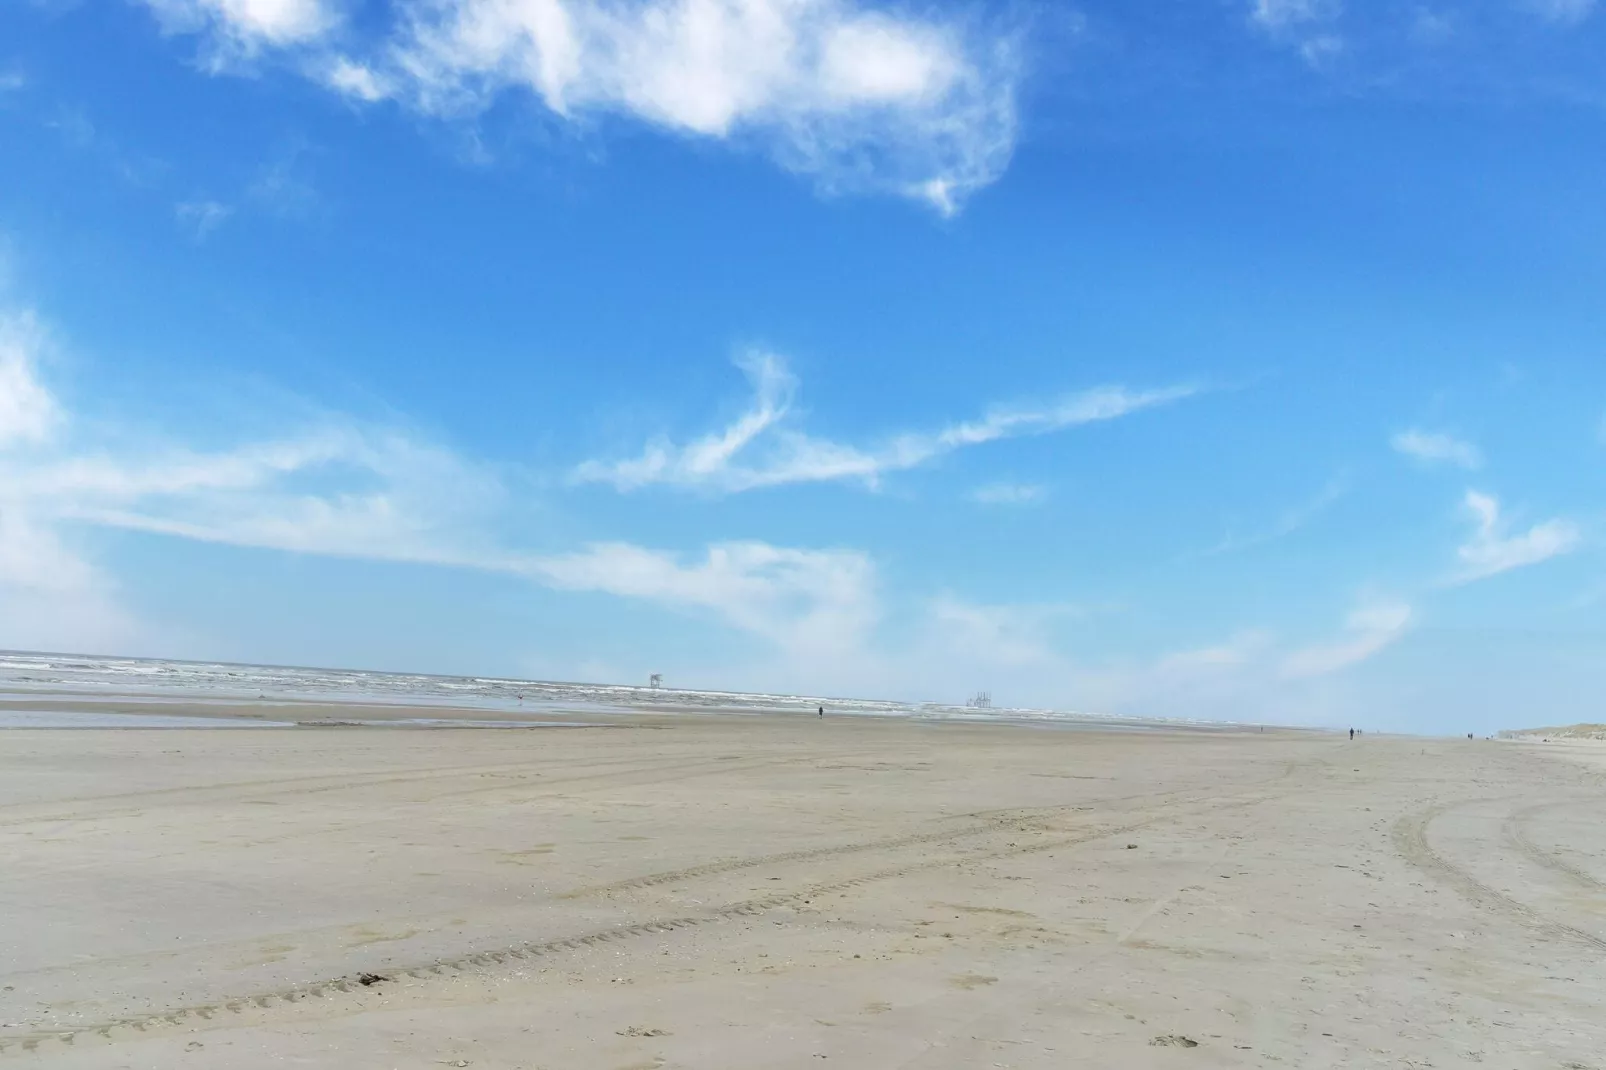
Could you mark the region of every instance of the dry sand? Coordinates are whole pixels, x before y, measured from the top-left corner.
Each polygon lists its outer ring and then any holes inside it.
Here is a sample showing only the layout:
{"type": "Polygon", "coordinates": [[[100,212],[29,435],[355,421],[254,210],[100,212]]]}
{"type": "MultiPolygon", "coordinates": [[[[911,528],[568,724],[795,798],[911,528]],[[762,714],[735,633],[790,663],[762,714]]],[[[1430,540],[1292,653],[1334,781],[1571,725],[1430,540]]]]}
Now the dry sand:
{"type": "Polygon", "coordinates": [[[624,727],[529,730],[271,729],[256,731],[0,731],[0,1063],[60,1067],[626,1068],[1327,1067],[1606,1067],[1606,749],[1520,743],[1333,738],[1291,733],[1124,733],[784,717],[621,721],[624,727]]]}

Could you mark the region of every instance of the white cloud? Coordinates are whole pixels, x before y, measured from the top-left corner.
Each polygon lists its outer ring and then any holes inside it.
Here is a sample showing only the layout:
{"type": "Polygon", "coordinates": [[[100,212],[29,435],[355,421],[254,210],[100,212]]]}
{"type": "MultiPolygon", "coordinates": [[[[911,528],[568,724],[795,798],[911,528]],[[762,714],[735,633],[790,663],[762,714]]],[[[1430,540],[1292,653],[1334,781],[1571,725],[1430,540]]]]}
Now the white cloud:
{"type": "Polygon", "coordinates": [[[316,41],[334,28],[339,22],[335,5],[321,0],[144,0],[165,26],[174,32],[212,32],[222,45],[250,53],[265,45],[286,46],[316,41]]]}
{"type": "Polygon", "coordinates": [[[1048,492],[1047,488],[1040,484],[1028,484],[1004,482],[999,482],[977,487],[971,492],[970,499],[980,504],[999,505],[1020,505],[1040,503],[1047,498],[1048,492]]]}
{"type": "Polygon", "coordinates": [[[70,651],[128,652],[140,648],[143,628],[117,601],[115,584],[65,543],[52,525],[41,523],[15,507],[0,502],[0,648],[70,651]]]}
{"type": "Polygon", "coordinates": [[[1331,62],[1345,51],[1346,43],[1343,37],[1330,29],[1342,13],[1341,0],[1252,0],[1249,13],[1250,23],[1272,40],[1293,48],[1310,67],[1320,70],[1329,66],[1331,62]]]}
{"type": "Polygon", "coordinates": [[[124,429],[115,443],[96,442],[97,427],[76,427],[37,375],[37,354],[44,337],[30,316],[0,320],[0,646],[130,650],[139,646],[134,619],[117,605],[115,584],[67,544],[64,533],[88,526],[146,532],[205,542],[298,553],[432,564],[507,573],[556,588],[599,592],[704,612],[773,644],[790,659],[820,662],[858,653],[879,614],[873,562],[853,550],[791,549],[754,541],[714,544],[699,561],[624,543],[601,543],[567,554],[533,555],[513,552],[494,537],[507,492],[495,472],[399,431],[325,416],[280,439],[206,451],[149,439],[124,429]]]}
{"type": "MultiPolygon", "coordinates": [[[[719,542],[692,554],[607,541],[566,553],[518,553],[496,538],[505,525],[506,489],[497,474],[405,433],[326,416],[272,440],[208,450],[151,439],[126,428],[72,420],[38,378],[36,352],[43,336],[28,319],[15,317],[3,394],[11,432],[0,443],[0,645],[122,651],[151,649],[150,627],[120,607],[117,584],[71,542],[92,528],[130,530],[243,547],[470,568],[515,576],[554,589],[596,592],[705,616],[759,639],[773,652],[771,662],[717,667],[723,680],[798,689],[920,694],[955,700],[996,680],[1014,695],[1046,702],[1065,694],[1071,666],[1053,650],[1045,625],[1062,607],[977,605],[947,595],[929,602],[907,641],[886,646],[876,562],[862,550],[782,547],[759,541],[719,542]],[[1031,682],[997,675],[1024,672],[1031,682]]],[[[1033,413],[1009,409],[917,439],[967,444],[1049,428],[1069,419],[1108,418],[1132,407],[1118,395],[1097,395],[1033,413]]],[[[781,369],[758,370],[759,395],[750,414],[686,452],[686,466],[718,473],[784,414],[789,396],[781,369]]]]}
{"type": "Polygon", "coordinates": [[[145,0],[174,29],[210,33],[222,52],[252,54],[269,45],[292,49],[311,78],[361,101],[396,99],[427,114],[450,117],[480,114],[506,93],[531,94],[554,116],[577,122],[600,116],[623,116],[682,135],[760,145],[784,167],[815,180],[824,191],[887,191],[922,200],[946,214],[954,212],[971,193],[995,180],[1008,164],[1017,135],[1015,93],[1024,71],[1012,36],[970,20],[907,9],[878,9],[850,0],[410,0],[395,5],[393,25],[365,42],[343,33],[336,52],[337,9],[321,0],[145,0]]]}
{"type": "Polygon", "coordinates": [[[332,424],[277,441],[206,453],[180,448],[143,447],[135,452],[65,451],[21,463],[0,457],[0,471],[8,485],[5,495],[26,500],[36,513],[60,519],[235,545],[290,551],[448,564],[483,564],[491,560],[488,548],[477,545],[474,532],[501,495],[495,479],[440,448],[419,444],[398,433],[332,424]]]}
{"type": "Polygon", "coordinates": [[[1544,21],[1559,25],[1568,26],[1580,24],[1591,16],[1596,6],[1596,0],[1524,0],[1525,6],[1544,21]]]}
{"type": "Polygon", "coordinates": [[[1398,601],[1378,601],[1362,606],[1351,613],[1345,623],[1345,636],[1329,642],[1311,645],[1294,651],[1285,658],[1282,665],[1283,674],[1291,679],[1328,675],[1353,666],[1374,656],[1395,642],[1404,635],[1413,617],[1412,606],[1398,601]]]}
{"type": "Polygon", "coordinates": [[[303,219],[312,215],[320,208],[321,200],[320,195],[307,176],[302,162],[306,149],[301,146],[293,146],[262,167],[255,178],[246,188],[244,196],[261,209],[283,219],[303,219]]]}
{"type": "Polygon", "coordinates": [[[1106,387],[1075,394],[1043,406],[993,408],[980,419],[949,425],[933,432],[911,432],[894,435],[871,447],[853,446],[813,437],[788,425],[797,386],[782,357],[754,352],[738,362],[754,387],[750,407],[728,426],[680,446],[666,440],[649,443],[640,456],[612,462],[587,461],[574,470],[575,481],[607,483],[624,492],[655,484],[727,494],[790,483],[854,480],[875,488],[885,474],[915,468],[953,450],[1008,438],[1044,434],[1115,418],[1195,394],[1193,387],[1174,387],[1145,391],[1106,387]]]}
{"type": "Polygon", "coordinates": [[[0,70],[0,92],[13,92],[23,89],[27,84],[26,75],[19,69],[0,70]]]}
{"type": "Polygon", "coordinates": [[[1250,664],[1262,656],[1274,642],[1270,634],[1261,630],[1250,630],[1241,633],[1220,644],[1175,652],[1161,658],[1154,669],[1159,677],[1186,677],[1203,672],[1218,672],[1241,667],[1250,664]]]}
{"type": "Polygon", "coordinates": [[[66,546],[54,531],[38,524],[17,508],[0,508],[0,588],[14,593],[20,589],[56,596],[65,596],[95,587],[98,577],[90,565],[66,546]]]}
{"type": "Polygon", "coordinates": [[[1447,41],[1456,35],[1458,24],[1456,17],[1448,12],[1423,6],[1417,9],[1412,19],[1411,34],[1416,41],[1426,44],[1439,44],[1447,41]]]}
{"type": "Polygon", "coordinates": [[[1477,470],[1483,463],[1481,451],[1473,444],[1444,433],[1430,432],[1414,429],[1408,429],[1394,435],[1390,440],[1393,450],[1426,464],[1448,464],[1471,470],[1477,470]]]}
{"type": "Polygon", "coordinates": [[[1081,696],[1085,708],[1136,715],[1314,724],[1349,720],[1357,714],[1351,703],[1342,700],[1357,683],[1345,672],[1384,651],[1407,634],[1415,615],[1411,606],[1394,598],[1365,598],[1347,617],[1337,635],[1295,646],[1264,629],[1243,629],[1222,642],[1145,659],[1114,659],[1101,666],[1055,666],[1055,675],[1081,696]]]}
{"type": "Polygon", "coordinates": [[[945,595],[931,602],[929,610],[930,629],[940,648],[944,660],[957,657],[973,664],[994,669],[1007,669],[1028,666],[1050,666],[1059,661],[1044,631],[1048,620],[1068,612],[1064,607],[1005,605],[980,605],[945,595]]]}
{"type": "Polygon", "coordinates": [[[1252,0],[1250,18],[1263,27],[1278,29],[1305,23],[1328,20],[1337,14],[1339,7],[1337,0],[1252,0]]]}
{"type": "MultiPolygon", "coordinates": [[[[959,701],[979,687],[994,689],[1000,701],[1185,716],[1294,716],[1305,692],[1291,689],[1369,658],[1405,632],[1411,609],[1388,601],[1357,610],[1339,639],[1286,653],[1264,632],[1245,632],[1224,644],[1134,663],[1078,664],[1056,648],[1047,624],[1068,607],[975,604],[947,594],[931,600],[901,640],[885,631],[876,563],[862,550],[789,548],[758,541],[719,542],[693,554],[605,541],[565,553],[516,552],[500,541],[507,492],[498,474],[403,432],[325,416],[275,440],[207,450],[150,440],[124,428],[106,441],[106,420],[78,423],[37,377],[38,327],[14,316],[0,397],[10,430],[0,441],[0,646],[125,651],[152,648],[151,628],[121,607],[117,585],[73,540],[93,528],[134,530],[245,547],[470,568],[517,577],[555,589],[596,592],[705,616],[763,641],[773,659],[713,666],[721,685],[785,686],[806,693],[888,693],[959,701]]],[[[1058,426],[1067,418],[1107,418],[1131,407],[1100,395],[1040,411],[1006,410],[917,439],[966,443],[1058,426]]],[[[693,466],[714,473],[730,466],[785,413],[787,392],[762,374],[755,408],[732,429],[698,443],[693,466]]]]}
{"type": "Polygon", "coordinates": [[[0,315],[0,647],[46,649],[128,649],[135,630],[131,617],[116,604],[114,585],[62,539],[51,518],[38,516],[27,492],[14,483],[2,462],[8,457],[29,457],[46,447],[64,421],[59,405],[38,377],[38,354],[44,344],[43,332],[29,315],[0,315]]]}
{"type": "Polygon", "coordinates": [[[326,67],[323,79],[328,86],[346,95],[368,103],[380,101],[392,95],[395,91],[394,86],[368,66],[343,56],[334,58],[326,67]]]}
{"type": "Polygon", "coordinates": [[[585,0],[450,0],[415,5],[407,32],[390,50],[386,73],[411,101],[428,112],[476,111],[507,89],[528,90],[556,115],[623,114],[677,132],[710,138],[758,137],[786,167],[814,177],[829,189],[873,188],[919,197],[950,213],[970,192],[993,181],[1008,162],[1015,139],[1014,91],[1020,68],[1007,40],[975,35],[959,23],[872,10],[844,0],[654,0],[626,7],[585,0]]]}
{"type": "Polygon", "coordinates": [[[1304,39],[1299,46],[1299,54],[1311,68],[1322,69],[1344,52],[1346,46],[1343,38],[1333,34],[1320,34],[1304,39]]]}
{"type": "Polygon", "coordinates": [[[60,411],[55,399],[39,380],[37,372],[37,356],[43,341],[42,331],[31,315],[0,315],[0,448],[22,443],[39,443],[47,439],[60,420],[60,411]]]}
{"type": "MultiPolygon", "coordinates": [[[[1244,632],[1225,643],[1148,660],[1087,668],[1058,651],[1046,625],[1066,607],[974,604],[948,594],[930,601],[902,642],[885,634],[876,563],[862,550],[790,548],[757,541],[720,542],[692,554],[606,541],[566,553],[513,552],[494,535],[505,525],[506,488],[497,473],[399,430],[322,416],[291,435],[209,451],[150,439],[123,428],[109,441],[106,420],[76,422],[39,378],[37,357],[44,335],[29,317],[12,316],[0,355],[0,646],[126,651],[150,647],[149,628],[120,606],[117,585],[74,540],[93,527],[142,531],[246,547],[462,567],[506,574],[557,589],[597,592],[703,615],[763,640],[775,653],[774,664],[719,666],[724,682],[774,686],[782,681],[798,690],[904,694],[958,700],[979,687],[994,687],[1001,701],[1190,716],[1291,716],[1302,686],[1371,657],[1406,632],[1411,607],[1392,601],[1371,602],[1352,614],[1338,639],[1289,651],[1264,632],[1244,632]]],[[[1060,427],[1066,419],[1108,418],[1132,409],[1116,391],[1037,410],[999,410],[982,419],[912,439],[960,444],[1060,427]]],[[[731,467],[786,415],[790,394],[781,368],[758,369],[758,396],[751,411],[726,431],[699,441],[691,467],[715,473],[731,467]]],[[[1498,542],[1498,507],[1477,495],[1481,534],[1498,542]]]]}
{"type": "Polygon", "coordinates": [[[31,316],[0,318],[0,506],[37,524],[75,522],[174,534],[196,539],[285,550],[439,562],[470,561],[480,551],[471,534],[501,496],[496,478],[438,447],[421,444],[397,431],[363,427],[344,420],[323,418],[280,440],[211,451],[198,451],[125,431],[116,441],[97,442],[95,428],[76,427],[38,375],[37,359],[44,337],[31,316]]]}
{"type": "Polygon", "coordinates": [[[1230,534],[1219,543],[1204,552],[1202,556],[1213,556],[1236,552],[1268,544],[1294,534],[1328,509],[1347,492],[1343,482],[1335,480],[1328,484],[1312,499],[1284,512],[1275,522],[1264,530],[1247,535],[1230,534]]]}
{"type": "Polygon", "coordinates": [[[1534,564],[1572,552],[1581,543],[1582,535],[1576,524],[1559,518],[1535,524],[1526,531],[1513,535],[1505,535],[1498,498],[1469,489],[1463,501],[1475,523],[1474,535],[1457,550],[1462,567],[1454,582],[1464,583],[1489,577],[1509,570],[1534,564]]]}
{"type": "Polygon", "coordinates": [[[175,214],[178,221],[197,241],[202,241],[232,214],[232,208],[214,200],[196,200],[178,203],[175,207],[175,214]]]}
{"type": "Polygon", "coordinates": [[[712,544],[701,561],[684,565],[676,555],[621,543],[595,544],[575,553],[527,559],[518,569],[557,588],[604,592],[678,607],[711,610],[725,622],[770,640],[793,658],[813,659],[861,649],[878,615],[873,562],[857,550],[794,550],[754,541],[712,544]]]}

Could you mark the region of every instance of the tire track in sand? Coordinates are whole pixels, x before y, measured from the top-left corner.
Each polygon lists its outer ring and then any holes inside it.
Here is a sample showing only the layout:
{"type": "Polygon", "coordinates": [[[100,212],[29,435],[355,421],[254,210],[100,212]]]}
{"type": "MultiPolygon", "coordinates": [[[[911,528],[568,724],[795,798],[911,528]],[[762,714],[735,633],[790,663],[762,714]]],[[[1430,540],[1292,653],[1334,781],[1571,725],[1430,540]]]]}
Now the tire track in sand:
{"type": "Polygon", "coordinates": [[[1401,818],[1394,826],[1393,837],[1396,849],[1406,861],[1441,879],[1474,906],[1489,912],[1503,914],[1537,932],[1555,939],[1580,943],[1597,950],[1606,950],[1606,939],[1582,929],[1546,918],[1527,905],[1485,884],[1435,851],[1428,842],[1427,831],[1433,822],[1453,808],[1500,800],[1494,799],[1473,799],[1451,804],[1441,804],[1401,818]]]}
{"type": "MultiPolygon", "coordinates": [[[[544,757],[529,761],[490,766],[481,764],[377,770],[365,773],[331,773],[163,788],[94,796],[78,796],[47,802],[12,803],[0,807],[0,827],[123,816],[142,812],[150,802],[172,802],[181,805],[199,805],[266,800],[277,796],[364,789],[399,784],[426,786],[455,778],[513,775],[561,765],[544,757]],[[84,807],[104,803],[123,803],[122,808],[84,811],[84,807]]],[[[653,767],[672,765],[676,759],[634,757],[586,762],[588,768],[604,769],[616,765],[650,763],[653,767]]]]}
{"type": "MultiPolygon", "coordinates": [[[[704,927],[744,917],[754,917],[818,897],[924,871],[1072,847],[1131,832],[1164,820],[1179,801],[1153,806],[1145,817],[1033,842],[920,860],[761,897],[745,899],[696,914],[681,915],[604,928],[587,933],[489,950],[481,950],[387,972],[392,981],[405,978],[422,983],[471,971],[504,968],[652,936],[704,927]]],[[[71,1047],[81,1042],[116,1041],[175,1027],[192,1028],[215,1019],[267,1013],[315,1000],[346,1001],[345,1013],[359,1012],[384,990],[365,986],[355,976],[340,976],[240,997],[190,1005],[150,1014],[120,1017],[71,1028],[0,1036],[0,1056],[37,1052],[43,1047],[71,1047]]],[[[1287,791],[1256,794],[1262,786],[1254,784],[1243,792],[1216,799],[1217,809],[1235,809],[1268,801],[1287,791]]],[[[1005,832],[1010,824],[1000,821],[992,831],[1005,832]]],[[[1050,831],[1040,826],[1019,831],[1050,831]]]]}
{"type": "MultiPolygon", "coordinates": [[[[817,883],[799,890],[743,900],[698,914],[661,918],[500,949],[476,951],[422,965],[388,971],[391,981],[407,978],[422,982],[475,970],[510,966],[644,937],[703,927],[745,916],[750,918],[813,898],[924,870],[1071,846],[1132,830],[1146,822],[1101,828],[1050,841],[929,859],[837,880],[817,883]]],[[[355,977],[343,976],[227,1000],[192,1005],[153,1014],[118,1018],[65,1030],[50,1030],[0,1037],[0,1055],[36,1051],[46,1044],[70,1045],[95,1037],[114,1041],[132,1034],[146,1034],[164,1027],[192,1026],[221,1017],[303,1003],[309,1000],[349,996],[359,1000],[371,990],[355,977]]]]}
{"type": "Polygon", "coordinates": [[[1599,803],[1603,801],[1597,798],[1553,801],[1525,808],[1510,815],[1503,828],[1507,843],[1531,861],[1566,878],[1584,889],[1598,893],[1606,890],[1606,884],[1592,875],[1536,845],[1529,834],[1527,826],[1530,819],[1545,811],[1585,803],[1599,803]]]}
{"type": "MultiPolygon", "coordinates": [[[[766,866],[824,859],[877,850],[893,850],[911,846],[939,844],[1013,828],[1019,831],[1054,831],[1041,823],[1052,816],[1134,801],[1146,801],[1150,808],[1176,804],[1204,794],[1203,803],[1220,797],[1208,795],[1207,789],[1176,789],[1032,808],[1009,808],[954,815],[954,819],[969,818],[980,823],[962,828],[912,834],[869,841],[722,860],[578,888],[557,896],[561,901],[631,891],[766,866]],[[1174,802],[1158,802],[1170,798],[1174,802]]],[[[1289,778],[1300,763],[1286,763],[1280,774],[1246,786],[1245,790],[1255,790],[1289,778]]],[[[1327,765],[1323,760],[1311,764],[1327,765]]]]}

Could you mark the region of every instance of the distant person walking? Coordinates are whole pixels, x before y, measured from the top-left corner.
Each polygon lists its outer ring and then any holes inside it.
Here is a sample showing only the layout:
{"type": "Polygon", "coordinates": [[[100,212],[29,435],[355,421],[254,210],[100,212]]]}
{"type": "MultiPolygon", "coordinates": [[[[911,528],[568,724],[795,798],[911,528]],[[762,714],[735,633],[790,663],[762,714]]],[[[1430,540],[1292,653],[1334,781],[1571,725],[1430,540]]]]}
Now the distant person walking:
{"type": "Polygon", "coordinates": [[[1350,741],[1353,741],[1355,737],[1355,731],[1352,727],[1349,731],[1349,737],[1350,741]]]}
{"type": "Polygon", "coordinates": [[[819,717],[823,718],[824,710],[823,705],[821,705],[818,711],[819,717]]]}

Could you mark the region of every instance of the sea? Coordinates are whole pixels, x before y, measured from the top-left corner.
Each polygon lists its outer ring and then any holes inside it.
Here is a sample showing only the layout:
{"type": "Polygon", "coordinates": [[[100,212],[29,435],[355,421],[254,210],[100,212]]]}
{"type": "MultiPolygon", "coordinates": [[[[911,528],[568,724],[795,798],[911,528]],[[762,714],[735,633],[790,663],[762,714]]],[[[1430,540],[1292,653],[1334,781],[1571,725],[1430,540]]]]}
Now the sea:
{"type": "MultiPolygon", "coordinates": [[[[858,698],[529,680],[521,679],[28,652],[0,651],[0,727],[93,727],[89,719],[111,716],[124,725],[142,702],[235,705],[248,700],[291,711],[296,703],[333,703],[495,712],[503,716],[494,721],[422,717],[389,723],[499,727],[559,726],[557,722],[505,720],[505,714],[716,714],[747,715],[815,713],[822,705],[830,716],[862,716],[955,721],[992,721],[1052,726],[1130,729],[1235,727],[1212,722],[1177,721],[1039,709],[992,708],[858,698]],[[26,707],[30,696],[115,701],[116,714],[68,714],[26,707]]],[[[147,717],[150,727],[209,727],[199,722],[238,723],[222,718],[162,716],[147,717]]],[[[284,721],[255,723],[294,725],[288,713],[284,721]]]]}

